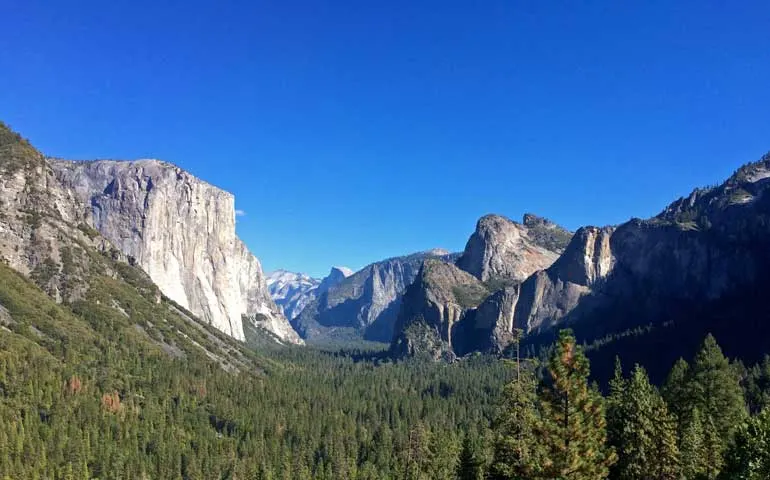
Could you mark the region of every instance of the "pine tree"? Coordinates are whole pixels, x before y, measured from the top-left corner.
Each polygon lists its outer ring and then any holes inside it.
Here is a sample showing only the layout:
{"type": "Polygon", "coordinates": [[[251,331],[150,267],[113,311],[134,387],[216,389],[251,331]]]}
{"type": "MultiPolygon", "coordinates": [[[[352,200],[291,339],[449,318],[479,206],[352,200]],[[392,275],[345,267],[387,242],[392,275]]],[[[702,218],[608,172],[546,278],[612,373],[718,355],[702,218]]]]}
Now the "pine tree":
{"type": "Polygon", "coordinates": [[[704,457],[705,459],[704,438],[704,434],[700,411],[696,407],[691,410],[681,435],[680,445],[681,455],[681,466],[682,474],[685,479],[696,479],[701,477],[705,472],[704,457]]]}
{"type": "Polygon", "coordinates": [[[662,480],[675,480],[681,477],[681,461],[678,443],[677,426],[677,419],[669,410],[661,395],[656,395],[653,400],[652,416],[654,420],[653,438],[655,439],[654,445],[653,462],[651,473],[653,479],[662,480]]]}
{"type": "Polygon", "coordinates": [[[515,379],[506,386],[503,392],[504,397],[503,406],[495,422],[495,440],[492,464],[490,468],[489,478],[496,480],[533,478],[541,472],[546,460],[544,456],[546,452],[538,443],[534,433],[538,420],[538,407],[537,384],[530,369],[522,368],[519,348],[520,330],[516,330],[515,379]]]}
{"type": "Polygon", "coordinates": [[[618,367],[611,385],[611,392],[608,408],[608,417],[612,420],[608,427],[610,444],[615,447],[620,460],[613,468],[613,478],[626,480],[645,479],[676,479],[678,475],[678,452],[675,420],[668,411],[662,397],[650,383],[646,371],[637,364],[629,381],[623,381],[618,367]]]}
{"type": "MultiPolygon", "coordinates": [[[[687,383],[691,405],[698,407],[704,419],[713,421],[716,435],[724,441],[728,442],[734,429],[741,424],[746,415],[746,409],[740,381],[735,370],[724,356],[721,350],[713,336],[709,335],[705,339],[701,349],[696,356],[689,379],[687,383]]],[[[704,420],[704,430],[706,425],[704,420]]]]}
{"type": "Polygon", "coordinates": [[[616,461],[615,453],[606,444],[606,425],[602,398],[595,386],[589,386],[587,381],[590,371],[589,362],[570,331],[564,329],[561,333],[548,364],[549,383],[544,386],[544,394],[541,400],[541,416],[535,429],[546,454],[542,471],[531,478],[540,478],[574,480],[595,480],[607,478],[610,466],[616,461]]]}
{"type": "Polygon", "coordinates": [[[737,430],[734,441],[726,455],[726,464],[720,477],[725,480],[765,480],[770,478],[770,409],[765,409],[760,414],[746,422],[737,430]]]}
{"type": "Polygon", "coordinates": [[[662,394],[664,399],[672,412],[676,417],[679,425],[679,430],[683,431],[685,425],[688,421],[688,416],[692,408],[688,385],[690,373],[690,368],[688,364],[684,359],[680,358],[673,366],[662,389],[662,394]]]}
{"type": "Polygon", "coordinates": [[[749,370],[745,382],[745,391],[747,403],[750,413],[755,414],[760,412],[766,408],[770,408],[770,355],[766,355],[761,363],[756,365],[749,370]]]}
{"type": "Polygon", "coordinates": [[[545,451],[541,448],[535,435],[535,431],[538,421],[536,383],[531,373],[521,370],[516,379],[505,387],[503,394],[504,398],[503,406],[499,415],[495,422],[495,441],[493,458],[490,476],[495,479],[515,479],[533,478],[540,472],[545,460],[545,451]]]}
{"type": "Polygon", "coordinates": [[[483,468],[481,460],[476,452],[476,449],[469,435],[466,434],[464,438],[461,452],[459,457],[457,469],[457,480],[483,480],[483,468]]]}
{"type": "Polygon", "coordinates": [[[716,479],[722,469],[724,461],[724,452],[726,448],[726,442],[719,434],[716,421],[710,416],[705,418],[703,426],[703,448],[704,454],[703,458],[704,472],[703,478],[710,480],[716,479]]]}
{"type": "MultiPolygon", "coordinates": [[[[607,437],[608,443],[615,449],[616,453],[620,454],[622,450],[622,445],[624,437],[624,426],[628,415],[626,411],[627,404],[626,400],[627,380],[623,377],[622,366],[619,357],[616,356],[614,376],[609,383],[609,395],[606,400],[607,437]]],[[[621,466],[622,460],[611,467],[612,478],[618,478],[621,466]]]]}

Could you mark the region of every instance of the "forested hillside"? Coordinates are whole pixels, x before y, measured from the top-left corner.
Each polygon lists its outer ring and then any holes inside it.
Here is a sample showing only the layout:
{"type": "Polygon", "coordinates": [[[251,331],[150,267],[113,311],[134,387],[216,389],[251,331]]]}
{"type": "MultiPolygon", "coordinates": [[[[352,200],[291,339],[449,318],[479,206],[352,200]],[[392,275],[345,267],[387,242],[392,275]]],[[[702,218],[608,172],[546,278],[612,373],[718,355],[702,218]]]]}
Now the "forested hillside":
{"type": "Polygon", "coordinates": [[[496,394],[511,373],[498,361],[481,357],[456,365],[379,362],[376,354],[344,355],[293,348],[275,349],[256,355],[244,352],[240,371],[227,367],[193,343],[172,352],[155,347],[138,325],[150,319],[160,324],[165,301],[159,307],[136,298],[127,311],[129,317],[93,302],[71,307],[55,305],[36,287],[6,267],[0,265],[2,317],[0,337],[0,479],[141,478],[402,478],[419,474],[424,478],[451,478],[463,435],[488,436],[487,426],[493,414],[496,394]],[[143,317],[142,308],[154,308],[152,317],[143,317]]]}

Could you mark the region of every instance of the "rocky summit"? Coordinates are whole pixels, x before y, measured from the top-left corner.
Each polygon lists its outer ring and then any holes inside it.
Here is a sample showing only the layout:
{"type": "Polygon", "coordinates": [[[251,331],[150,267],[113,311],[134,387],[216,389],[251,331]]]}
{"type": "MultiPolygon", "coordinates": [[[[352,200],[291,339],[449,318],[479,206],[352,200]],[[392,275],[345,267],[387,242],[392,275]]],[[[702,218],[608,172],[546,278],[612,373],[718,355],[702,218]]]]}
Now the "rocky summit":
{"type": "Polygon", "coordinates": [[[520,224],[500,215],[487,215],[479,219],[475,231],[468,240],[464,252],[457,262],[458,266],[483,281],[500,280],[515,283],[523,281],[536,271],[548,268],[561,254],[571,238],[571,233],[565,229],[546,219],[527,213],[520,224]]]}

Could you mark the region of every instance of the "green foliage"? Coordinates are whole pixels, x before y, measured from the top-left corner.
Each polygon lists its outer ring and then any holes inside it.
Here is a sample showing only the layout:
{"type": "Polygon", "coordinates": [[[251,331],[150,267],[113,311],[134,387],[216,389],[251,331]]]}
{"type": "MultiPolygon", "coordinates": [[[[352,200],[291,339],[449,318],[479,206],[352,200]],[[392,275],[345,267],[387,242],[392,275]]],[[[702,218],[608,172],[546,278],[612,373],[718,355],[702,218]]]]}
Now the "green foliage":
{"type": "Polygon", "coordinates": [[[28,168],[39,164],[42,158],[40,154],[28,141],[12,130],[4,123],[0,121],[0,172],[7,174],[13,174],[20,170],[28,168]]]}
{"type": "Polygon", "coordinates": [[[526,365],[523,370],[517,365],[518,373],[514,381],[505,386],[502,404],[494,425],[495,433],[494,455],[490,471],[491,479],[515,479],[534,478],[542,473],[543,467],[547,460],[546,453],[537,436],[537,430],[540,419],[538,409],[537,383],[531,371],[526,365]]]}
{"type": "MultiPolygon", "coordinates": [[[[9,316],[8,330],[0,328],[0,478],[326,478],[403,478],[406,466],[411,479],[455,478],[463,430],[470,424],[482,430],[489,424],[498,390],[510,373],[495,359],[481,357],[451,365],[417,362],[390,363],[369,352],[324,352],[308,349],[264,346],[256,355],[216,331],[185,317],[189,313],[158,297],[144,277],[127,266],[124,277],[95,276],[85,298],[69,307],[55,304],[38,287],[0,264],[0,303],[9,316]]],[[[478,450],[479,462],[486,457],[478,450]]]]}
{"type": "Polygon", "coordinates": [[[742,421],[746,414],[745,403],[739,377],[736,370],[722,353],[713,336],[709,335],[705,340],[701,349],[696,356],[687,386],[690,403],[698,408],[705,418],[712,418],[717,435],[722,438],[730,438],[733,431],[742,421]]]}
{"type": "Polygon", "coordinates": [[[612,478],[627,480],[642,478],[668,479],[673,480],[679,478],[679,455],[676,422],[656,388],[651,384],[645,370],[637,364],[629,380],[625,380],[617,374],[611,385],[611,394],[608,400],[608,423],[609,443],[614,446],[619,457],[619,461],[613,468],[612,478]]]}
{"type": "Polygon", "coordinates": [[[463,440],[462,449],[458,461],[456,478],[459,480],[483,480],[484,476],[484,462],[479,453],[480,447],[474,443],[470,435],[466,434],[463,440]]]}
{"type": "Polygon", "coordinates": [[[590,386],[587,382],[590,370],[588,361],[571,332],[566,330],[561,333],[547,365],[547,379],[542,385],[540,395],[536,394],[526,374],[520,376],[506,388],[506,403],[496,427],[498,435],[492,469],[492,479],[607,479],[609,468],[616,460],[616,456],[606,441],[606,427],[603,400],[595,386],[590,386]]]}
{"type": "Polygon", "coordinates": [[[549,382],[545,386],[540,404],[541,417],[536,429],[538,435],[542,438],[546,453],[546,462],[543,469],[543,474],[536,478],[593,479],[606,478],[610,467],[616,460],[616,455],[606,444],[606,425],[603,399],[596,388],[588,384],[590,369],[588,360],[570,331],[561,331],[554,351],[548,363],[549,382]]]}
{"type": "Polygon", "coordinates": [[[458,304],[465,309],[474,308],[478,306],[489,295],[490,291],[481,283],[470,283],[468,284],[456,285],[452,287],[452,292],[458,304]]]}
{"type": "Polygon", "coordinates": [[[739,427],[736,433],[734,442],[729,449],[726,455],[726,464],[720,478],[727,480],[765,480],[770,478],[770,409],[766,409],[757,416],[749,420],[739,427]]]}
{"type": "Polygon", "coordinates": [[[700,412],[697,407],[692,409],[687,421],[682,431],[680,440],[681,460],[681,465],[683,477],[687,479],[692,479],[701,478],[704,474],[706,470],[704,463],[706,455],[704,443],[704,430],[700,412]]]}
{"type": "Polygon", "coordinates": [[[744,387],[747,405],[750,412],[755,414],[765,409],[770,408],[770,355],[764,357],[763,361],[748,370],[744,382],[744,387]]]}

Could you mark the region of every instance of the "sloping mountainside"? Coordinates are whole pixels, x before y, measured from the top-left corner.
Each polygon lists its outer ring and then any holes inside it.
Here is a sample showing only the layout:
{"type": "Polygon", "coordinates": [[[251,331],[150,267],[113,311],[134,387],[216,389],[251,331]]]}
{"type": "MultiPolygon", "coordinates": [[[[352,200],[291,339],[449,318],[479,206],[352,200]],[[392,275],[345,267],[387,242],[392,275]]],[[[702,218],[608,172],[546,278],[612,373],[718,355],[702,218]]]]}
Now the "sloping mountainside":
{"type": "Polygon", "coordinates": [[[547,268],[557,259],[569,242],[572,235],[569,231],[544,218],[526,213],[521,224],[499,215],[487,215],[479,219],[475,231],[469,239],[462,255],[457,262],[458,267],[484,281],[494,280],[510,283],[517,283],[523,281],[536,271],[547,268]]]}
{"type": "Polygon", "coordinates": [[[50,179],[64,195],[88,207],[79,212],[81,222],[93,227],[148,274],[165,295],[222,331],[240,340],[244,339],[244,320],[270,332],[283,341],[297,343],[301,341],[270,297],[260,263],[235,234],[235,212],[233,195],[198,179],[176,166],[156,160],[75,162],[45,159],[50,179]]]}
{"type": "Polygon", "coordinates": [[[469,341],[469,335],[464,325],[473,321],[469,315],[490,293],[488,289],[480,280],[449,263],[436,259],[426,259],[423,264],[415,280],[408,288],[404,296],[397,322],[391,352],[397,356],[430,356],[434,358],[454,359],[455,352],[462,353],[467,349],[465,344],[469,341]]]}
{"type": "MultiPolygon", "coordinates": [[[[534,273],[522,283],[499,290],[484,301],[473,315],[477,330],[491,333],[503,349],[515,327],[525,332],[524,346],[535,349],[552,342],[557,328],[572,327],[582,341],[586,342],[598,368],[612,366],[612,356],[621,352],[625,362],[640,362],[648,365],[653,377],[662,375],[679,356],[690,356],[705,333],[712,332],[729,354],[753,361],[770,348],[770,317],[764,292],[770,284],[770,193],[770,155],[760,161],[744,166],[722,185],[708,189],[700,189],[670,205],[659,215],[647,220],[634,219],[616,227],[584,227],[577,231],[560,257],[550,267],[534,273]]],[[[473,349],[486,350],[490,345],[482,341],[473,349]]],[[[493,270],[505,272],[508,264],[503,262],[493,270]]],[[[471,269],[477,276],[484,277],[483,270],[471,269]]],[[[469,265],[462,258],[458,265],[469,265]]],[[[611,372],[596,372],[606,377],[611,372]]]]}
{"type": "Polygon", "coordinates": [[[309,303],[302,312],[292,323],[301,336],[308,340],[319,342],[362,339],[389,343],[393,337],[394,325],[400,308],[402,295],[406,289],[414,280],[424,260],[433,257],[453,260],[455,256],[443,250],[432,250],[402,257],[398,257],[371,264],[319,294],[317,298],[309,303]]]}
{"type": "Polygon", "coordinates": [[[291,320],[295,319],[309,303],[319,295],[354,273],[346,267],[335,267],[331,268],[330,273],[322,280],[312,278],[305,274],[280,270],[270,273],[267,277],[268,290],[275,303],[281,308],[285,316],[291,320]]]}

